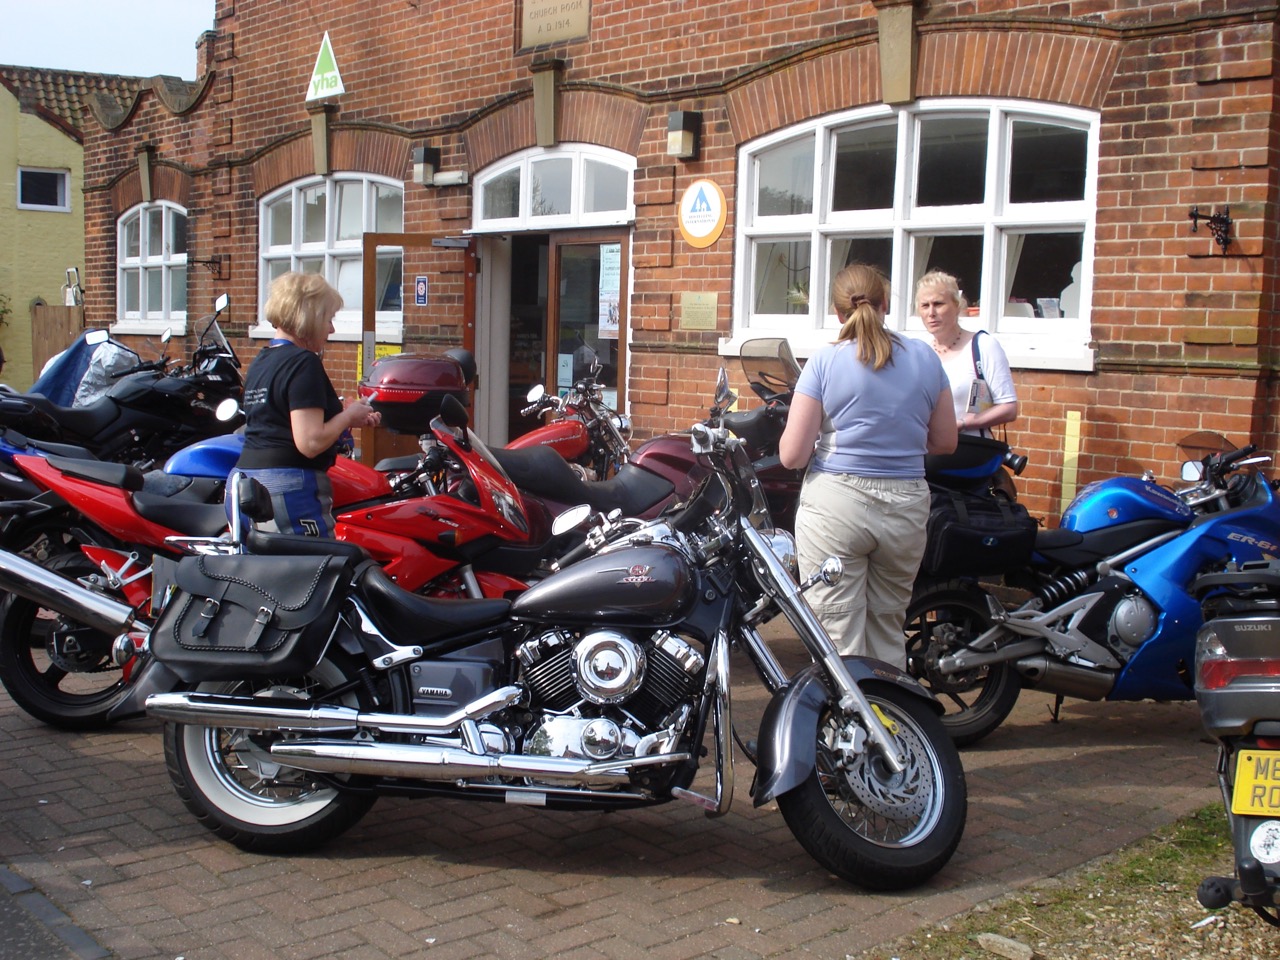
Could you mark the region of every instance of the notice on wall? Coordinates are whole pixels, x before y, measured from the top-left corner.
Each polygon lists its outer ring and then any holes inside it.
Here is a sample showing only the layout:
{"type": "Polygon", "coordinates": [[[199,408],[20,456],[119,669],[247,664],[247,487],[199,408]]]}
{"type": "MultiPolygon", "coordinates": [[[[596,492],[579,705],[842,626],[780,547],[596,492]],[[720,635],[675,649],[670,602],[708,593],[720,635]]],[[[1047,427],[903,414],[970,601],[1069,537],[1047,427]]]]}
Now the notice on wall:
{"type": "Polygon", "coordinates": [[[590,0],[523,0],[522,11],[520,48],[525,49],[549,43],[583,38],[589,35],[590,0]]]}
{"type": "Polygon", "coordinates": [[[600,250],[599,303],[599,338],[604,339],[619,339],[619,319],[621,252],[621,244],[602,244],[600,250]]]}
{"type": "Polygon", "coordinates": [[[680,295],[679,308],[679,330],[716,330],[718,294],[714,292],[704,292],[682,291],[680,295]]]}

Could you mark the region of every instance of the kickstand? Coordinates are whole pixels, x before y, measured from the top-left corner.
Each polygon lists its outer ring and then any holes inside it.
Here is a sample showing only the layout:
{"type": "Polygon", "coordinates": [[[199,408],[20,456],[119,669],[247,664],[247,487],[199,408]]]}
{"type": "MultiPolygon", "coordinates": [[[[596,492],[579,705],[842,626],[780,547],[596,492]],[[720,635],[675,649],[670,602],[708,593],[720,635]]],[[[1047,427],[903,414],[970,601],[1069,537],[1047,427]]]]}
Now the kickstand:
{"type": "Polygon", "coordinates": [[[1065,698],[1061,695],[1057,695],[1053,706],[1050,710],[1051,718],[1051,723],[1056,724],[1060,722],[1060,710],[1065,698]]]}

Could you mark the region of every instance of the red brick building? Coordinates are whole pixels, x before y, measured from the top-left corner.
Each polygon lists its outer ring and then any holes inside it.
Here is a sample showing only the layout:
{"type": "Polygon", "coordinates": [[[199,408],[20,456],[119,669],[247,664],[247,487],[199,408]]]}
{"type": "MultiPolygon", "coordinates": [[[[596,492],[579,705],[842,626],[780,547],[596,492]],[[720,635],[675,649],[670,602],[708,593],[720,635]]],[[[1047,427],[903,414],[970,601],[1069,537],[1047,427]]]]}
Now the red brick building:
{"type": "Polygon", "coordinates": [[[736,347],[748,337],[785,335],[803,357],[835,331],[826,293],[832,273],[853,258],[880,263],[894,280],[891,326],[913,333],[912,281],[931,266],[957,274],[974,309],[966,325],[995,332],[1013,361],[1023,411],[1009,438],[1032,459],[1022,488],[1034,511],[1056,515],[1061,497],[1089,478],[1152,467],[1171,480],[1177,439],[1202,428],[1276,452],[1275,367],[1277,6],[1272,2],[788,0],[414,0],[359,5],[338,0],[218,0],[213,30],[200,39],[202,78],[184,87],[144,89],[131,104],[98,103],[85,127],[88,316],[115,319],[118,333],[151,333],[205,313],[218,291],[231,293],[233,328],[251,355],[266,285],[283,269],[323,270],[348,299],[327,363],[341,382],[355,380],[363,326],[375,328],[380,353],[474,342],[481,364],[475,422],[491,440],[520,430],[516,400],[532,382],[564,380],[593,355],[606,363],[642,437],[703,416],[718,365],[737,371],[736,347]]]}

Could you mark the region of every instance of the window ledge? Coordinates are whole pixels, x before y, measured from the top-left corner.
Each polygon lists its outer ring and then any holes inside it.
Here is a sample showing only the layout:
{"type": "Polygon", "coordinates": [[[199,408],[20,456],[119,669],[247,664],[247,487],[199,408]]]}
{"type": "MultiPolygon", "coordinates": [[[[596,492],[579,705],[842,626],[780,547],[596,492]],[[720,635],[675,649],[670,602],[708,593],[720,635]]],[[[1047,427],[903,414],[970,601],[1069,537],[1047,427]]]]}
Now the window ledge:
{"type": "Polygon", "coordinates": [[[166,330],[170,330],[174,337],[186,336],[187,330],[187,320],[156,320],[124,319],[113,322],[108,329],[111,334],[154,336],[162,335],[166,330]]]}

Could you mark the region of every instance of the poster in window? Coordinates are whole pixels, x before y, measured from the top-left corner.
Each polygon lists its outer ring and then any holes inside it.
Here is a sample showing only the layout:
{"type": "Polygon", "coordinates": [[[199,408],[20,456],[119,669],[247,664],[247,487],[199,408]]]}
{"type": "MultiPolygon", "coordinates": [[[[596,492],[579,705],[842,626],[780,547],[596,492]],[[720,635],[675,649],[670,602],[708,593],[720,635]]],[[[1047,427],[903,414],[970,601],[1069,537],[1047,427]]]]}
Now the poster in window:
{"type": "Polygon", "coordinates": [[[599,296],[599,335],[601,339],[619,339],[619,324],[621,244],[601,244],[600,253],[599,296]]]}

